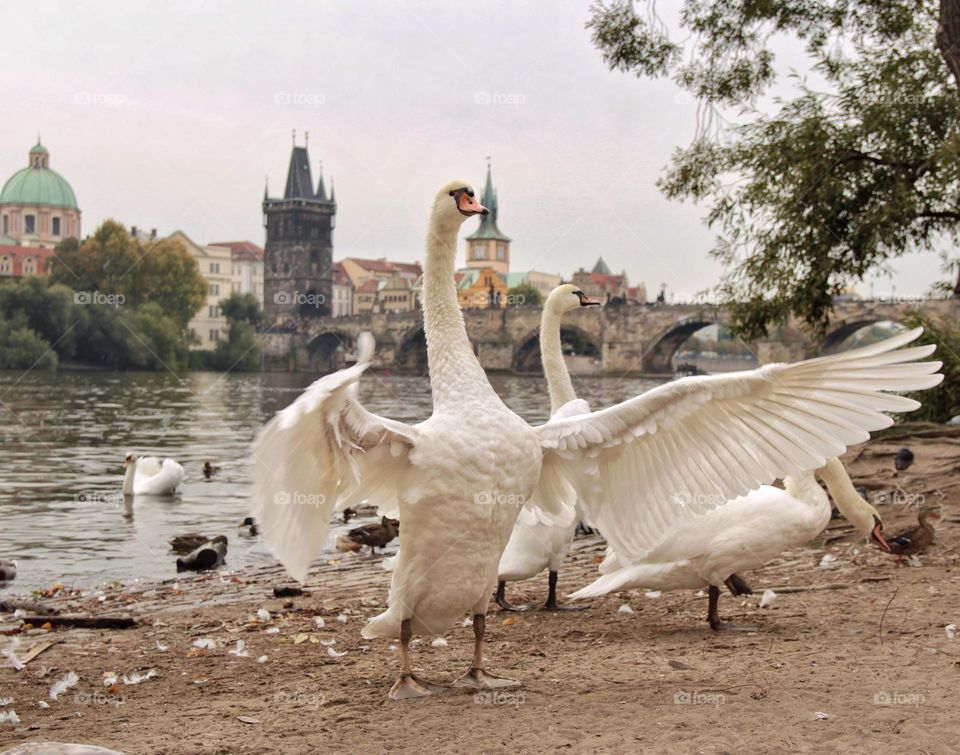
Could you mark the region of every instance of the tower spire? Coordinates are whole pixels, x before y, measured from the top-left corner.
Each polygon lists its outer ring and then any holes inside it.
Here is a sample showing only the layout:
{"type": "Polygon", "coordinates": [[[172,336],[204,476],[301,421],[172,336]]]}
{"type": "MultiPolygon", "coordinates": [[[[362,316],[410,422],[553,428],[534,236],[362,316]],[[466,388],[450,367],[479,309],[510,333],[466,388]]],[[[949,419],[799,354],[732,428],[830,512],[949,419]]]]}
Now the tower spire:
{"type": "Polygon", "coordinates": [[[319,179],[316,193],[316,197],[322,201],[326,201],[326,195],[323,174],[323,167],[322,160],[318,162],[319,179]]]}
{"type": "Polygon", "coordinates": [[[292,146],[295,147],[296,145],[296,130],[294,127],[292,130],[292,146]]]}

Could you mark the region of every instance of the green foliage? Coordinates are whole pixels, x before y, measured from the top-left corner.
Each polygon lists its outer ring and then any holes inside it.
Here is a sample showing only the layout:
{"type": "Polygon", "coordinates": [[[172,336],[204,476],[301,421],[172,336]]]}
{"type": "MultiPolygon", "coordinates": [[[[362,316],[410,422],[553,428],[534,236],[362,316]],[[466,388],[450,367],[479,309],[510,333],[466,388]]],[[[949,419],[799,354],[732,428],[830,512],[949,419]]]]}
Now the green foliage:
{"type": "Polygon", "coordinates": [[[904,415],[903,419],[910,421],[928,421],[942,423],[960,414],[960,324],[939,322],[919,313],[913,313],[903,322],[910,327],[923,326],[924,332],[914,345],[933,344],[937,346],[934,358],[943,362],[941,371],[944,375],[943,383],[934,388],[916,393],[911,396],[921,403],[921,408],[904,415]]]}
{"type": "Polygon", "coordinates": [[[262,321],[263,315],[259,302],[252,294],[242,294],[234,292],[220,303],[221,310],[228,321],[227,341],[220,341],[208,361],[210,368],[226,371],[258,371],[261,367],[261,360],[259,344],[257,340],[255,326],[262,321]]]}
{"type": "Polygon", "coordinates": [[[608,66],[647,77],[669,76],[711,113],[717,107],[738,107],[741,113],[724,128],[701,132],[689,146],[677,150],[660,186],[669,198],[698,200],[708,205],[707,223],[720,234],[712,254],[724,262],[726,273],[717,293],[731,310],[736,331],[751,340],[765,335],[769,326],[795,314],[822,332],[829,318],[834,294],[906,252],[935,250],[957,241],[960,224],[960,104],[956,84],[936,47],[938,0],[866,0],[830,4],[815,0],[731,0],[686,0],[680,20],[691,41],[682,46],[669,43],[666,27],[651,14],[642,20],[629,2],[594,5],[589,26],[608,66]],[[797,95],[762,109],[754,104],[777,79],[769,38],[786,34],[802,41],[812,69],[827,83],[821,92],[797,80],[797,95]]]}
{"type": "Polygon", "coordinates": [[[508,304],[522,306],[538,306],[542,305],[543,298],[539,290],[528,283],[521,283],[508,290],[508,304]]]}
{"type": "Polygon", "coordinates": [[[11,320],[0,320],[0,370],[21,369],[55,370],[58,362],[57,355],[44,338],[26,325],[26,318],[19,316],[11,320]]]}
{"type": "Polygon", "coordinates": [[[155,303],[182,328],[186,328],[188,322],[203,306],[207,290],[207,283],[200,274],[196,262],[179,242],[167,239],[144,243],[131,237],[121,224],[108,220],[81,244],[71,237],[58,245],[51,269],[51,277],[54,282],[62,283],[79,292],[96,292],[102,296],[119,296],[124,305],[135,309],[146,303],[155,303]]]}
{"type": "Polygon", "coordinates": [[[242,293],[235,292],[220,301],[220,310],[229,322],[244,322],[255,326],[262,322],[263,314],[258,300],[252,293],[242,293]]]}

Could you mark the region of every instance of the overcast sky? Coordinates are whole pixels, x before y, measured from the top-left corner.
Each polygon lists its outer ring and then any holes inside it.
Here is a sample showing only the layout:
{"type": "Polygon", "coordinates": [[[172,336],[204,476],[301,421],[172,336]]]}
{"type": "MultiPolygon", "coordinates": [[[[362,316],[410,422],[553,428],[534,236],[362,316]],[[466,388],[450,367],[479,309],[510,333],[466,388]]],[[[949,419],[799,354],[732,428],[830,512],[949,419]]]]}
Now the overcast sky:
{"type": "MultiPolygon", "coordinates": [[[[585,31],[588,2],[299,2],[7,2],[4,7],[3,95],[0,115],[0,178],[22,168],[38,130],[51,153],[51,166],[71,182],[81,207],[85,234],[108,217],[168,234],[179,228],[198,241],[246,239],[264,243],[260,205],[267,176],[272,196],[282,193],[294,127],[300,145],[307,130],[314,173],[322,160],[327,182],[335,178],[338,203],[335,255],[421,260],[428,207],[438,186],[460,176],[481,186],[488,154],[499,193],[501,230],[513,238],[511,267],[569,274],[603,256],[614,271],[626,270],[632,282],[644,281],[652,298],[662,281],[670,293],[695,292],[716,283],[721,268],[707,256],[713,235],[700,223],[705,208],[665,200],[654,185],[675,146],[686,144],[694,133],[696,108],[668,81],[647,81],[607,70],[585,31]]],[[[923,293],[939,275],[937,258],[928,255],[898,264],[897,294],[923,293]]],[[[657,5],[667,20],[676,12],[676,0],[657,5]]],[[[783,47],[780,60],[788,65],[796,51],[783,47]]],[[[889,291],[891,283],[881,278],[875,291],[889,291]]]]}

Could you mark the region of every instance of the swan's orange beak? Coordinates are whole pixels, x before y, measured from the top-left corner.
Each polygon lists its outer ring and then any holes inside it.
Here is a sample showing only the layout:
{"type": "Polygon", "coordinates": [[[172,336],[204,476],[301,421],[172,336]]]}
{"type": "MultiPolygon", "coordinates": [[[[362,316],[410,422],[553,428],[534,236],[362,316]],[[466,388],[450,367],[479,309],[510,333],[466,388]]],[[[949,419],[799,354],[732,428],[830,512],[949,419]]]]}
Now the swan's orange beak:
{"type": "Polygon", "coordinates": [[[880,548],[886,552],[892,552],[889,545],[883,536],[882,531],[882,524],[875,520],[876,524],[871,533],[871,538],[880,548]]]}
{"type": "Polygon", "coordinates": [[[580,299],[581,306],[597,306],[601,305],[601,302],[596,300],[591,299],[584,294],[580,299]]]}
{"type": "Polygon", "coordinates": [[[463,190],[457,193],[456,198],[457,207],[464,216],[485,215],[489,214],[489,210],[482,205],[476,198],[474,193],[463,190]]]}

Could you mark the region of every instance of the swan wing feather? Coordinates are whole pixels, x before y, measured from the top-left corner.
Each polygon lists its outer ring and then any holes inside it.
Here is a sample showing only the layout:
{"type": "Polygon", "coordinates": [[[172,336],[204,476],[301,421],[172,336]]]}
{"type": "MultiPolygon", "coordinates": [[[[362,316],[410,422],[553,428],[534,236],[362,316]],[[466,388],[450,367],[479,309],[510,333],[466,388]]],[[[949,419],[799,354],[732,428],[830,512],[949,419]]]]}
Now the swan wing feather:
{"type": "Polygon", "coordinates": [[[931,387],[942,381],[937,361],[916,362],[933,352],[929,347],[899,348],[915,340],[923,330],[919,328],[863,348],[791,364],[772,364],[750,371],[680,379],[598,412],[556,418],[537,428],[544,452],[544,468],[560,478],[572,467],[589,460],[599,484],[581,490],[586,512],[625,563],[642,560],[672,531],[709,510],[783,476],[821,467],[827,458],[869,438],[869,432],[890,426],[894,422],[884,411],[907,411],[920,405],[914,400],[880,391],[915,391],[931,387]]]}
{"type": "Polygon", "coordinates": [[[356,365],[317,379],[291,405],[276,414],[259,433],[253,444],[253,476],[252,513],[259,525],[265,544],[294,578],[304,582],[311,562],[325,545],[331,514],[351,501],[365,500],[373,493],[395,495],[407,465],[408,451],[415,445],[417,433],[414,427],[371,414],[357,400],[356,383],[369,365],[373,350],[372,339],[360,338],[356,365]]]}

